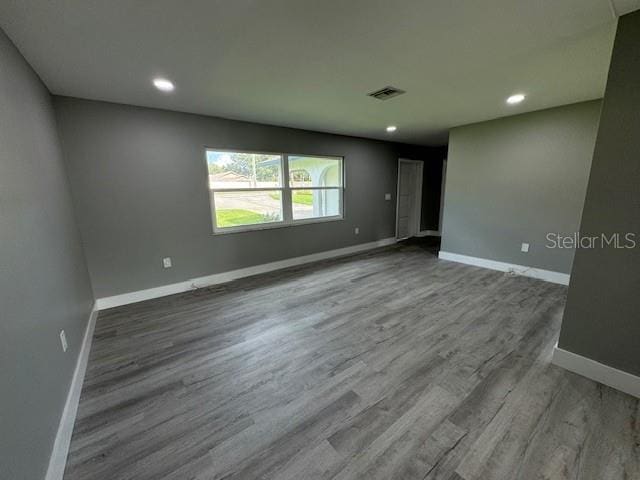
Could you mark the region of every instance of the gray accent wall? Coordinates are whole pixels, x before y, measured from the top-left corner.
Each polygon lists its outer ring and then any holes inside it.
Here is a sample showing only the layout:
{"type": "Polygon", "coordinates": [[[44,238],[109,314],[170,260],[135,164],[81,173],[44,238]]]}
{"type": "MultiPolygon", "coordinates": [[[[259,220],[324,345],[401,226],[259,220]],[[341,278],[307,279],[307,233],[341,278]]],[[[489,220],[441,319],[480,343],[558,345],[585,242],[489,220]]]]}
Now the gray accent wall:
{"type": "Polygon", "coordinates": [[[192,278],[383,239],[395,236],[395,205],[398,157],[422,159],[442,157],[443,150],[299,130],[168,111],[63,97],[57,97],[55,106],[94,291],[99,298],[185,281],[192,278]],[[205,161],[205,147],[273,152],[345,156],[345,220],[231,234],[213,235],[205,161]],[[165,270],[162,265],[162,257],[173,257],[173,267],[165,270]],[[385,193],[392,193],[392,201],[385,201],[385,193]],[[360,234],[355,236],[354,227],[359,227],[360,234]]]}
{"type": "Polygon", "coordinates": [[[581,234],[585,237],[632,233],[636,243],[635,248],[617,249],[610,246],[592,249],[579,249],[576,255],[559,342],[561,348],[635,375],[640,375],[640,96],[640,11],[620,18],[614,48],[581,225],[581,234]]]}
{"type": "Polygon", "coordinates": [[[0,30],[0,386],[0,478],[10,480],[36,480],[44,477],[92,305],[93,298],[79,236],[76,226],[49,93],[5,34],[0,30]],[[66,353],[62,352],[59,333],[64,328],[70,346],[66,353]]]}
{"type": "Polygon", "coordinates": [[[442,251],[570,274],[574,253],[573,249],[547,249],[547,233],[570,234],[578,230],[594,148],[601,102],[591,101],[454,128],[450,134],[444,207],[442,251]],[[521,243],[530,243],[530,253],[521,253],[521,243]]]}

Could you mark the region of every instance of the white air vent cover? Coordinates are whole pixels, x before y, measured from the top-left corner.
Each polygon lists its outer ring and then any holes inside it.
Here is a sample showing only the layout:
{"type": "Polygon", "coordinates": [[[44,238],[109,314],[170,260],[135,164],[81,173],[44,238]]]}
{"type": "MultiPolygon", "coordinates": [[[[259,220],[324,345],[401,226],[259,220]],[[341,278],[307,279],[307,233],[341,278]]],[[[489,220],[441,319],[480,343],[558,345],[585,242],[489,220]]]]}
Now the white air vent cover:
{"type": "Polygon", "coordinates": [[[368,96],[381,100],[386,100],[405,93],[405,91],[392,86],[388,86],[368,94],[368,96]]]}

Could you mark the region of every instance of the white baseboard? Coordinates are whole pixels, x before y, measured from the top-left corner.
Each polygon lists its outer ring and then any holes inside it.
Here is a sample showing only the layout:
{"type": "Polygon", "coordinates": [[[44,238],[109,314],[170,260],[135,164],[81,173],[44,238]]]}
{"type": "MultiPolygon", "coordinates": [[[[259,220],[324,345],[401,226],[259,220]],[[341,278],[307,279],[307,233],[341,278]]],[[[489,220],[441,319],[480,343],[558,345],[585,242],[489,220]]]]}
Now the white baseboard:
{"type": "Polygon", "coordinates": [[[63,480],[66,462],[74,426],[84,378],[88,362],[96,319],[98,314],[97,305],[94,303],[85,331],[68,395],[60,421],[56,437],[50,458],[45,480],[63,480]]]}
{"type": "Polygon", "coordinates": [[[560,348],[556,346],[553,354],[552,363],[563,368],[633,396],[640,399],[640,377],[631,374],[623,371],[603,364],[588,358],[560,348]]]}
{"type": "Polygon", "coordinates": [[[195,289],[223,283],[242,278],[326,259],[335,258],[397,243],[395,238],[387,238],[381,240],[313,254],[283,260],[230,271],[191,279],[178,283],[97,299],[96,303],[98,310],[129,304],[183,292],[195,289]]]}
{"type": "Polygon", "coordinates": [[[490,269],[505,272],[514,272],[515,274],[543,280],[548,282],[565,285],[569,284],[570,278],[569,274],[530,267],[475,257],[468,256],[444,251],[439,251],[439,259],[452,261],[490,269]]]}

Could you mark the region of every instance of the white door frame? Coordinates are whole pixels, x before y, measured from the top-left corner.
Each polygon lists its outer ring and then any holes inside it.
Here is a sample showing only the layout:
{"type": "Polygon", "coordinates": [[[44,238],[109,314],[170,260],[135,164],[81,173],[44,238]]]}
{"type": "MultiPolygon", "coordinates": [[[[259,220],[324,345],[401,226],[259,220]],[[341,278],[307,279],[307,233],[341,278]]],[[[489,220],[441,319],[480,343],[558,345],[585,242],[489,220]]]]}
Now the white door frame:
{"type": "Polygon", "coordinates": [[[422,199],[423,175],[424,162],[420,160],[416,160],[400,158],[398,160],[397,174],[396,199],[396,209],[395,234],[396,240],[403,240],[398,237],[399,203],[400,195],[400,168],[402,163],[411,163],[417,165],[416,185],[414,202],[415,228],[415,236],[419,236],[420,230],[422,199]]]}

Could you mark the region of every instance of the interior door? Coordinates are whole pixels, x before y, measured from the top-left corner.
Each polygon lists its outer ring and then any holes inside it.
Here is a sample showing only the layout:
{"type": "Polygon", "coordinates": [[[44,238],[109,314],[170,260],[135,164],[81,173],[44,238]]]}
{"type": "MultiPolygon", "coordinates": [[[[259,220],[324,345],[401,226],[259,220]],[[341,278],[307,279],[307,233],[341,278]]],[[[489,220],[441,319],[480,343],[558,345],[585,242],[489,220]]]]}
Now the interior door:
{"type": "Polygon", "coordinates": [[[416,203],[417,185],[418,168],[416,163],[414,162],[400,160],[399,164],[398,181],[397,231],[397,239],[405,239],[417,235],[416,209],[415,207],[416,203]]]}

